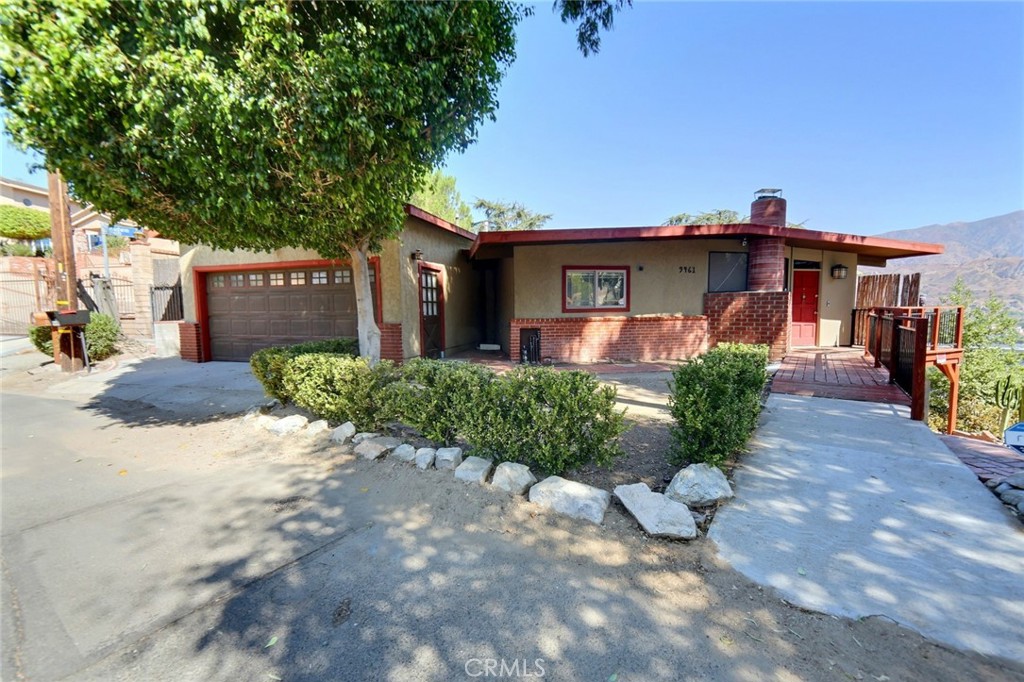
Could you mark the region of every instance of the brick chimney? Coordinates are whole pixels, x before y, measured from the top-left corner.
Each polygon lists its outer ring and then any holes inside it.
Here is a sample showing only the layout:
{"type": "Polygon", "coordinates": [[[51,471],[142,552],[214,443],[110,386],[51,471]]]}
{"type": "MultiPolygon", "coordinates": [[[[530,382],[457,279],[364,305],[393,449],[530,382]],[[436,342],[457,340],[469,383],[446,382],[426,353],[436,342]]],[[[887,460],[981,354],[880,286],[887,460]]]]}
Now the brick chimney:
{"type": "MultiPolygon", "coordinates": [[[[748,253],[748,291],[783,291],[785,287],[784,274],[784,241],[777,237],[751,238],[748,253]]],[[[760,189],[755,194],[755,200],[751,204],[751,224],[786,227],[786,200],[782,198],[780,189],[760,189]]]]}
{"type": "Polygon", "coordinates": [[[786,200],[781,197],[782,189],[759,189],[755,194],[755,199],[751,205],[751,213],[750,222],[754,224],[785,227],[787,223],[786,206],[786,200]]]}

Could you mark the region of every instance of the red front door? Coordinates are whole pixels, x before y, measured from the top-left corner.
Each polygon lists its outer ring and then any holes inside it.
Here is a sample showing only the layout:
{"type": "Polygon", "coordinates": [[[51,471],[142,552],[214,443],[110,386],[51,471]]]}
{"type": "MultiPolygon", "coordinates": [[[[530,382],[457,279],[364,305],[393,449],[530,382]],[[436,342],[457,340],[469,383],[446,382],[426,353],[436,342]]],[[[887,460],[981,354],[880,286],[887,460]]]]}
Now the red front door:
{"type": "Polygon", "coordinates": [[[793,347],[802,346],[816,346],[817,340],[818,301],[820,271],[798,270],[793,273],[793,295],[791,342],[793,347]]]}

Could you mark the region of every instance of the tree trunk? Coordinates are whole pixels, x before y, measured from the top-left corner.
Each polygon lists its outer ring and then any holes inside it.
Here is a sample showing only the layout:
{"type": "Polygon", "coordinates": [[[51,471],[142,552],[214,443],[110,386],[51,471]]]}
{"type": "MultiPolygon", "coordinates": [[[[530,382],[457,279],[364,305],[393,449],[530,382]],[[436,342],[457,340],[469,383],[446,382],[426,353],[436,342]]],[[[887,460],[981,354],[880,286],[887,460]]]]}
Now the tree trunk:
{"type": "Polygon", "coordinates": [[[381,334],[374,317],[372,291],[369,276],[369,268],[368,255],[365,246],[349,248],[355,292],[358,326],[357,324],[360,355],[368,359],[373,366],[380,360],[381,354],[380,346],[381,334]]]}

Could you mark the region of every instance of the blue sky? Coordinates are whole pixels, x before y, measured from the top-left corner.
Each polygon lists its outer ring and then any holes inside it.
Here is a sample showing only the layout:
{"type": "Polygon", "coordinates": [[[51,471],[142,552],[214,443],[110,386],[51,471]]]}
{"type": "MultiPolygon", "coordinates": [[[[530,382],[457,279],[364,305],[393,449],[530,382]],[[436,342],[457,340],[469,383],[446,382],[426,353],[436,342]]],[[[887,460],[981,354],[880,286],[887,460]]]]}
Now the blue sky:
{"type": "MultiPolygon", "coordinates": [[[[463,197],[513,200],[554,216],[551,228],[659,224],[671,214],[729,208],[745,213],[758,187],[782,187],[789,204],[789,219],[815,229],[864,234],[1001,215],[1024,207],[1024,4],[923,2],[673,3],[638,2],[617,16],[615,30],[604,35],[601,53],[586,59],[576,50],[574,33],[542,3],[519,29],[518,58],[502,83],[497,121],[485,123],[475,146],[449,158],[446,170],[457,178],[463,197]]],[[[25,157],[4,144],[1,174],[45,184],[45,177],[27,178],[25,157]]]]}

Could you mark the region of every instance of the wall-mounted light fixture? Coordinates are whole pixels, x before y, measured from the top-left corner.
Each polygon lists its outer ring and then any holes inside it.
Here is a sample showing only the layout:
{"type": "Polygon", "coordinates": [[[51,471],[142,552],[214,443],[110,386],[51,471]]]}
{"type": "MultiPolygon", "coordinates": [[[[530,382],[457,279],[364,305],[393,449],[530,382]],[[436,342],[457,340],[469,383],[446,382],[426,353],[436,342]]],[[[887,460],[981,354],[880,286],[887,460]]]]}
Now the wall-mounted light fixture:
{"type": "Polygon", "coordinates": [[[741,242],[741,246],[746,247],[748,246],[748,241],[747,237],[743,237],[741,242]]]}
{"type": "Polygon", "coordinates": [[[841,264],[837,264],[832,266],[830,272],[832,279],[838,280],[842,280],[847,278],[849,269],[847,266],[841,264]]]}
{"type": "Polygon", "coordinates": [[[423,261],[423,252],[419,249],[417,249],[412,252],[410,256],[412,261],[423,261]]]}

